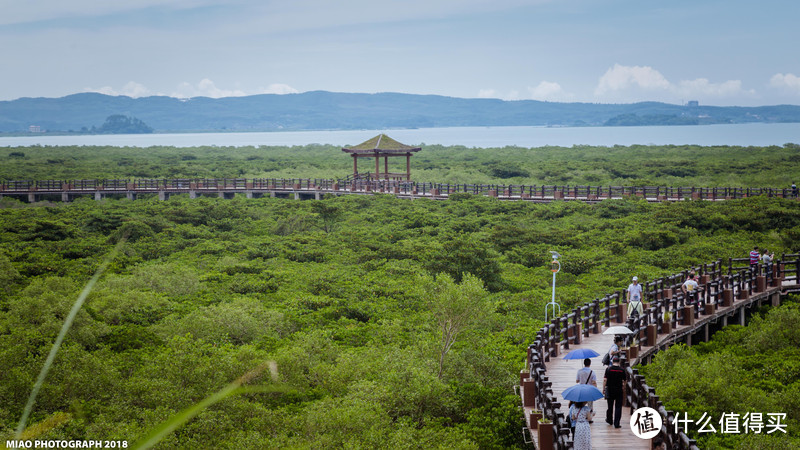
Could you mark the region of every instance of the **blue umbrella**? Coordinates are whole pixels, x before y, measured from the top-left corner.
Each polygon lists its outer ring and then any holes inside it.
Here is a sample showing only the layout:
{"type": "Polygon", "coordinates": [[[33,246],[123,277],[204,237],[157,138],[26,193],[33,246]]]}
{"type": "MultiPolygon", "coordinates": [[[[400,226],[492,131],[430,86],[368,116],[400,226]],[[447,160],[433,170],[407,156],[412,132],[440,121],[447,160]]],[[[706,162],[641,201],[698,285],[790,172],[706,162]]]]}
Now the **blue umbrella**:
{"type": "Polygon", "coordinates": [[[591,349],[587,348],[579,348],[568,353],[563,359],[567,360],[574,359],[583,359],[595,357],[600,356],[597,352],[591,349]]]}
{"type": "Polygon", "coordinates": [[[577,384],[566,389],[562,393],[562,397],[566,400],[577,402],[581,402],[598,400],[604,397],[603,393],[595,386],[587,384],[577,384]]]}

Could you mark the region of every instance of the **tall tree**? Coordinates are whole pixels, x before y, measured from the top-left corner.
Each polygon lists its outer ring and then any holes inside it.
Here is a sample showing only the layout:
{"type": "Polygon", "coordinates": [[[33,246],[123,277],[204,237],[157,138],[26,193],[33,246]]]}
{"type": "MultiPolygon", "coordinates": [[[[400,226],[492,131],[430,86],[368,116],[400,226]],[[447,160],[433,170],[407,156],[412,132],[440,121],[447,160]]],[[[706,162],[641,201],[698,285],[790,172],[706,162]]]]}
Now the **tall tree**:
{"type": "Polygon", "coordinates": [[[437,276],[430,290],[430,309],[436,321],[441,337],[439,348],[438,377],[442,378],[444,367],[445,358],[460,334],[490,312],[486,291],[480,278],[468,273],[464,274],[461,283],[456,283],[450,275],[442,273],[437,276]]]}

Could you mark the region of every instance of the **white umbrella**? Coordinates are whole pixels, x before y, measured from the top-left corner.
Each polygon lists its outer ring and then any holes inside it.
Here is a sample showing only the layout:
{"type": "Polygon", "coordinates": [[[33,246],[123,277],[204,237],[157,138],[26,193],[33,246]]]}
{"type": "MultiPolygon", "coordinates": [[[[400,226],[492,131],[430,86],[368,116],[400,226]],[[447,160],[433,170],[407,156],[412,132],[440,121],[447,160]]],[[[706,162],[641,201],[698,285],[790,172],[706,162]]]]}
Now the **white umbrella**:
{"type": "Polygon", "coordinates": [[[612,326],[614,327],[610,327],[603,332],[604,335],[615,334],[633,334],[634,332],[625,326],[612,326]]]}

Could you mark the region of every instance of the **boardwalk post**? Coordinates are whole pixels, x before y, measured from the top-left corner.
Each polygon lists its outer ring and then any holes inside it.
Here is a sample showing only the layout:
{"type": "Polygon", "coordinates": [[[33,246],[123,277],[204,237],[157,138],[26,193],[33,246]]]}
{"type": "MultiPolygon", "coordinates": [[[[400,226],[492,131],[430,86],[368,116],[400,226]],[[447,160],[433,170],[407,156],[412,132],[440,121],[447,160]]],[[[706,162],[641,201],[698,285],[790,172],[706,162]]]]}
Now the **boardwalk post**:
{"type": "Polygon", "coordinates": [[[523,406],[536,408],[536,395],[537,393],[535,380],[532,378],[528,378],[522,381],[523,391],[523,406]]]}
{"type": "Polygon", "coordinates": [[[730,307],[733,303],[733,291],[730,285],[728,276],[723,276],[723,280],[722,284],[724,287],[722,293],[722,307],[730,307]]]}
{"type": "Polygon", "coordinates": [[[685,305],[683,308],[683,318],[682,325],[691,326],[694,324],[694,310],[695,308],[691,305],[685,305]]]}
{"type": "Polygon", "coordinates": [[[785,278],[784,269],[785,271],[784,265],[782,262],[774,265],[775,269],[774,268],[773,275],[771,285],[773,287],[780,287],[785,278]]]}
{"type": "Polygon", "coordinates": [[[623,324],[627,322],[627,305],[624,300],[625,299],[624,290],[622,290],[618,293],[616,305],[617,310],[616,319],[616,323],[623,324]]]}
{"type": "Polygon", "coordinates": [[[646,344],[649,348],[655,346],[657,339],[657,324],[648,324],[646,330],[646,335],[647,337],[646,344]]]}
{"type": "Polygon", "coordinates": [[[749,293],[748,289],[745,289],[744,286],[745,273],[744,271],[740,271],[739,284],[739,288],[738,299],[741,300],[745,300],[749,298],[749,293]]]}
{"type": "Polygon", "coordinates": [[[538,448],[543,450],[547,449],[548,450],[555,448],[554,445],[554,436],[553,423],[538,423],[538,448]]]}
{"type": "Polygon", "coordinates": [[[766,291],[766,276],[762,275],[760,275],[756,277],[756,287],[755,292],[758,293],[766,291]]]}

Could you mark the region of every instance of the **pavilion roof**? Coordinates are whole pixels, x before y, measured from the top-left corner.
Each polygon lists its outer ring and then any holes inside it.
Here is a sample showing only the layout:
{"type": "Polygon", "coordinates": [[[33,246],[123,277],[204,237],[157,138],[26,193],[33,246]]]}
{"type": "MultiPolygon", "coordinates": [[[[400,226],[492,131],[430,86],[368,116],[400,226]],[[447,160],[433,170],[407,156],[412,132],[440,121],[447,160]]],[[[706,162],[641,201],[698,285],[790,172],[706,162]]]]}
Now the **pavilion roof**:
{"type": "Polygon", "coordinates": [[[380,134],[358,145],[349,147],[342,148],[342,151],[349,153],[362,154],[386,153],[393,154],[402,154],[420,151],[421,147],[415,147],[403,144],[391,138],[385,134],[380,134]]]}

